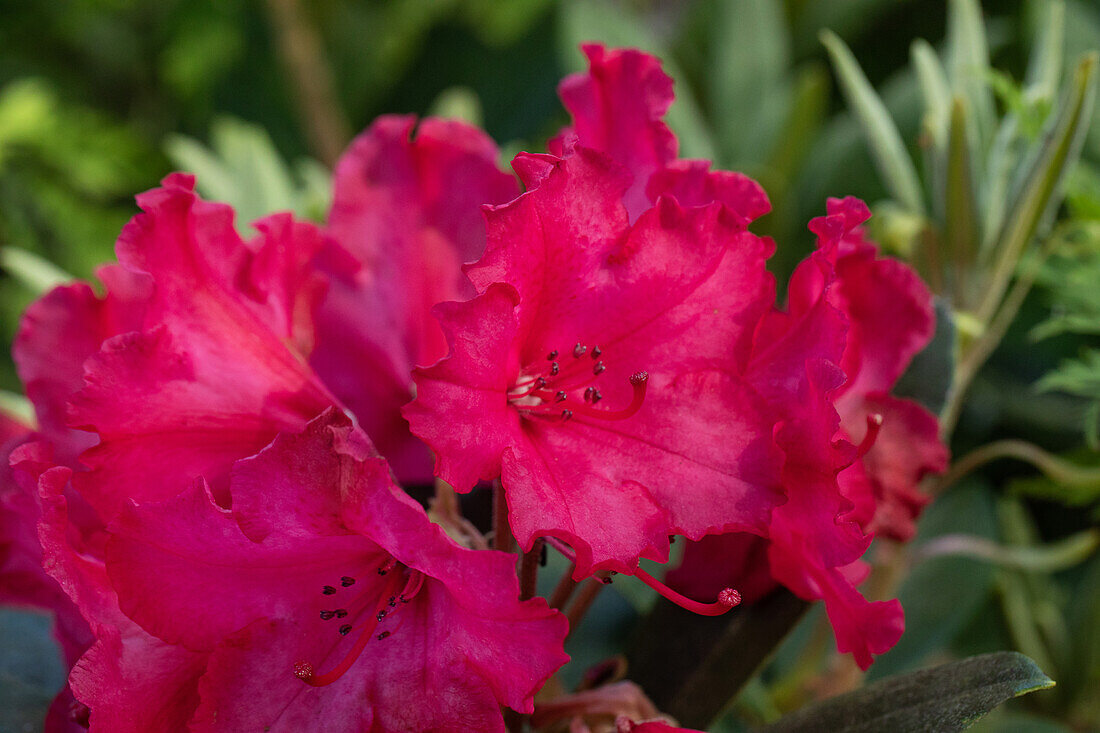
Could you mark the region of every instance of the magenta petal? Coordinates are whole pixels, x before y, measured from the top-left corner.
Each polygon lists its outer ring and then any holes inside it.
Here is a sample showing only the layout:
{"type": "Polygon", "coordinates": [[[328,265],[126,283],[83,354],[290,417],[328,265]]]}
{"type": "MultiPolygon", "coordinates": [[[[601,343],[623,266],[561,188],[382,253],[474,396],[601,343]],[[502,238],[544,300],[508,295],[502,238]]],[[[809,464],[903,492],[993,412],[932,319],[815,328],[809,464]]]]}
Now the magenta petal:
{"type": "Polygon", "coordinates": [[[765,538],[746,533],[733,532],[707,536],[686,545],[680,565],[667,573],[665,581],[673,589],[691,598],[714,598],[725,588],[735,588],[741,594],[743,603],[751,603],[764,597],[778,585],[772,576],[768,558],[769,541],[765,538]]]}
{"type": "Polygon", "coordinates": [[[205,656],[168,645],[145,632],[120,612],[115,595],[101,561],[75,550],[67,537],[71,532],[63,491],[71,472],[64,468],[54,468],[43,473],[40,482],[43,508],[39,531],[46,570],[54,577],[80,610],[95,634],[95,642],[73,667],[69,679],[75,698],[90,707],[92,729],[139,733],[152,730],[172,730],[189,717],[198,702],[196,684],[205,666],[205,656]]]}
{"type": "Polygon", "coordinates": [[[727,207],[746,225],[771,210],[770,202],[763,188],[755,181],[741,173],[725,171],[711,171],[709,160],[678,160],[669,164],[650,178],[647,188],[647,197],[654,202],[662,195],[672,195],[682,206],[703,206],[716,201],[727,207]]]}
{"type": "Polygon", "coordinates": [[[117,266],[100,268],[99,275],[107,285],[109,295],[99,299],[87,284],[79,283],[57,287],[29,306],[22,319],[13,346],[13,356],[28,397],[34,404],[40,432],[54,445],[58,461],[71,464],[81,451],[95,443],[95,437],[82,431],[71,430],[67,424],[67,402],[83,385],[84,362],[98,351],[103,341],[116,334],[141,329],[144,305],[150,294],[151,282],[147,276],[127,271],[117,266]]]}
{"type": "Polygon", "coordinates": [[[685,208],[668,196],[630,225],[620,199],[628,183],[621,167],[599,153],[579,146],[571,157],[554,161],[536,189],[488,213],[489,243],[485,257],[467,270],[483,296],[440,310],[452,353],[432,367],[415,371],[418,398],[404,410],[413,430],[437,451],[437,473],[461,491],[501,472],[515,535],[527,547],[538,534],[555,535],[575,545],[578,578],[598,566],[630,573],[641,557],[666,558],[670,533],[696,537],[725,528],[763,532],[777,496],[779,455],[770,441],[774,416],[742,377],[750,353],[754,328],[773,298],[772,282],[762,266],[771,246],[752,235],[721,205],[685,208]]]}
{"type": "Polygon", "coordinates": [[[772,568],[776,578],[802,598],[809,600],[823,599],[837,639],[837,648],[842,653],[851,653],[860,668],[866,670],[873,661],[872,655],[885,653],[896,644],[904,629],[904,615],[899,600],[869,602],[855,587],[857,578],[847,577],[846,568],[824,567],[811,559],[791,557],[780,545],[773,544],[770,553],[772,568]]]}
{"type": "Polygon", "coordinates": [[[387,466],[342,413],[332,410],[317,418],[300,435],[284,434],[256,456],[236,463],[232,476],[233,512],[221,508],[201,486],[165,502],[126,508],[117,518],[108,548],[108,567],[126,613],[159,637],[210,653],[209,671],[200,684],[201,703],[194,719],[199,729],[237,730],[271,725],[273,730],[296,730],[317,718],[310,706],[323,705],[332,716],[325,729],[358,730],[369,724],[382,731],[455,730],[502,730],[500,704],[530,712],[535,691],[566,658],[561,649],[567,623],[541,599],[519,603],[513,555],[460,549],[391,480],[387,466]],[[323,685],[311,687],[295,674],[323,685]]]}
{"type": "Polygon", "coordinates": [[[480,256],[486,244],[481,205],[504,203],[519,193],[515,179],[498,169],[498,149],[483,132],[462,122],[428,118],[418,124],[412,116],[384,116],[354,141],[337,165],[328,230],[333,239],[319,264],[332,278],[331,290],[318,316],[320,338],[311,362],[336,394],[350,408],[402,480],[422,482],[431,480],[429,453],[411,434],[397,410],[411,399],[410,371],[416,364],[431,364],[446,353],[445,339],[429,310],[435,303],[469,297],[473,291],[460,266],[480,256]]]}
{"type": "Polygon", "coordinates": [[[39,533],[44,501],[39,495],[42,488],[68,493],[77,505],[66,526],[72,543],[82,552],[95,552],[102,544],[102,526],[98,519],[74,492],[68,491],[68,469],[55,467],[51,447],[42,441],[23,442],[14,449],[0,474],[0,601],[46,609],[54,614],[54,633],[68,666],[72,665],[93,641],[92,632],[80,611],[47,568],[39,533]]]}
{"type": "Polygon", "coordinates": [[[494,284],[483,294],[466,303],[440,303],[436,312],[453,348],[453,354],[432,367],[416,369],[417,399],[404,407],[403,412],[413,431],[436,449],[436,474],[458,491],[467,492],[480,480],[500,476],[502,452],[519,436],[519,417],[507,404],[506,394],[510,386],[512,351],[517,326],[514,312],[517,300],[516,292],[506,285],[494,284]],[[438,419],[443,413],[450,416],[446,421],[438,419]]]}
{"type": "MultiPolygon", "coordinates": [[[[862,437],[858,430],[866,430],[866,416],[873,414],[882,417],[882,426],[874,443],[861,462],[865,480],[869,483],[874,501],[873,519],[866,524],[866,530],[904,541],[911,539],[916,531],[915,521],[931,498],[917,488],[926,474],[946,471],[949,457],[948,451],[939,438],[939,425],[935,416],[914,402],[880,394],[869,394],[859,403],[845,403],[850,413],[844,418],[845,430],[857,437],[862,437]]],[[[841,483],[845,488],[854,466],[839,474],[841,483]]]]}
{"type": "Polygon", "coordinates": [[[211,651],[219,641],[258,618],[291,615],[300,605],[319,597],[321,586],[342,576],[344,568],[380,555],[372,545],[357,535],[350,535],[285,539],[280,534],[260,544],[247,539],[230,511],[220,508],[202,483],[168,501],[124,508],[111,527],[112,537],[107,546],[107,562],[112,582],[119,591],[122,610],[157,637],[196,651],[211,651]],[[149,582],[150,575],[165,579],[154,586],[149,582]]]}
{"type": "Polygon", "coordinates": [[[650,206],[645,190],[650,176],[677,156],[677,140],[662,119],[673,100],[672,79],[661,70],[660,59],[633,49],[608,49],[598,44],[587,44],[581,47],[589,62],[589,72],[569,75],[559,84],[559,94],[573,118],[573,126],[564,130],[550,145],[551,151],[559,154],[577,145],[602,151],[630,170],[632,182],[623,199],[632,220],[650,206]]]}
{"type": "Polygon", "coordinates": [[[770,510],[779,499],[772,489],[777,479],[771,470],[778,460],[769,437],[770,423],[766,409],[755,393],[733,378],[702,372],[651,385],[641,412],[620,424],[575,419],[563,426],[535,421],[525,427],[526,439],[505,455],[503,481],[507,490],[512,527],[518,541],[527,548],[539,534],[551,534],[569,542],[578,554],[575,575],[580,579],[599,567],[630,574],[640,557],[668,561],[668,535],[683,535],[695,540],[714,531],[766,531],[770,510]]]}
{"type": "Polygon", "coordinates": [[[283,428],[301,426],[334,402],[332,397],[304,362],[305,355],[292,346],[307,347],[312,337],[307,315],[322,285],[303,269],[321,244],[317,230],[278,214],[256,224],[261,234],[250,244],[241,240],[233,227],[231,208],[198,200],[188,176],[165,178],[165,187],[138,197],[146,213],[136,216],[124,229],[117,247],[122,266],[153,277],[153,293],[146,302],[143,329],[108,338],[98,353],[86,362],[85,386],[71,401],[70,425],[97,432],[100,442],[80,457],[90,469],[73,480],[104,518],[114,516],[128,498],[144,501],[170,497],[204,474],[217,491],[224,491],[225,475],[233,460],[254,453],[283,428]],[[164,473],[166,463],[175,469],[164,473]]]}

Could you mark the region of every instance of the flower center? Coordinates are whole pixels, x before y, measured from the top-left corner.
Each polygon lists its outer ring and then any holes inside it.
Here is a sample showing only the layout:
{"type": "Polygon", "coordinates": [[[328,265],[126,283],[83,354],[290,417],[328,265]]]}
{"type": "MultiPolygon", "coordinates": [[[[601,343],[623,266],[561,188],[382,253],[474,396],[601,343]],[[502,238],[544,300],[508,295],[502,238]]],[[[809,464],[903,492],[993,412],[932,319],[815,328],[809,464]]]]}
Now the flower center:
{"type": "Polygon", "coordinates": [[[578,341],[567,357],[561,357],[561,352],[556,349],[547,354],[546,362],[526,368],[508,393],[508,402],[525,417],[565,421],[575,418],[587,418],[607,420],[622,420],[634,415],[643,404],[649,377],[646,371],[635,372],[629,379],[633,389],[632,401],[623,409],[608,409],[596,406],[603,398],[596,381],[607,369],[601,357],[603,352],[599,346],[588,347],[578,341]]]}
{"type": "Polygon", "coordinates": [[[320,687],[333,683],[349,670],[373,637],[380,642],[390,636],[392,632],[386,629],[374,635],[380,625],[398,610],[401,605],[409,603],[423,587],[424,574],[400,564],[392,557],[376,570],[379,576],[390,576],[380,584],[373,584],[368,588],[354,589],[358,580],[351,576],[341,576],[338,585],[324,585],[321,594],[328,597],[344,596],[344,606],[321,610],[319,614],[321,621],[339,621],[333,630],[340,636],[347,636],[355,629],[358,634],[353,644],[334,669],[322,674],[316,674],[313,664],[301,660],[294,665],[294,675],[309,685],[320,687]]]}

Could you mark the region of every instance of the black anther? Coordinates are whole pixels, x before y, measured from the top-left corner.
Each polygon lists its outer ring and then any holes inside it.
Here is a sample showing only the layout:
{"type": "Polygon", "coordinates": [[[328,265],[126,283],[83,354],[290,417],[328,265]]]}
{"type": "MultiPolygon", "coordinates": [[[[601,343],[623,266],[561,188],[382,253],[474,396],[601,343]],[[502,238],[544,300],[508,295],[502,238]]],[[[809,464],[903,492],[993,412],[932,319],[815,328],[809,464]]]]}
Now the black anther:
{"type": "Polygon", "coordinates": [[[342,636],[346,636],[352,629],[352,624],[346,624],[339,627],[339,632],[342,636]]]}

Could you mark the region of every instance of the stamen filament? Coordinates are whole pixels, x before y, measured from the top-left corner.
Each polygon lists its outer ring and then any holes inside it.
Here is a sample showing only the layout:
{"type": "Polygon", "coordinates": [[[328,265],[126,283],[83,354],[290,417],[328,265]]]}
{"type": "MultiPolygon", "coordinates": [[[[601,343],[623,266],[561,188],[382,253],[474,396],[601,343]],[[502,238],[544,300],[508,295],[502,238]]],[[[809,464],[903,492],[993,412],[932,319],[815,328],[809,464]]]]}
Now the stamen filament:
{"type": "MultiPolygon", "coordinates": [[[[669,600],[686,609],[701,615],[714,616],[721,615],[740,604],[741,597],[739,592],[731,588],[725,588],[719,593],[717,602],[706,604],[688,598],[673,590],[640,568],[636,568],[632,574],[640,580],[669,600]]],[[[559,552],[568,560],[575,563],[576,556],[572,548],[557,538],[550,536],[543,537],[547,544],[559,552]]]]}
{"type": "Polygon", "coordinates": [[[588,404],[581,403],[570,407],[574,415],[578,417],[583,416],[607,420],[622,420],[630,417],[639,411],[644,401],[648,382],[648,373],[640,372],[631,377],[630,381],[633,387],[633,397],[631,402],[627,407],[617,410],[610,410],[598,409],[588,404]]]}
{"type": "Polygon", "coordinates": [[[857,449],[857,458],[861,458],[865,456],[873,446],[880,432],[883,422],[883,415],[876,413],[872,413],[866,417],[867,431],[863,439],[857,449]]]}
{"type": "Polygon", "coordinates": [[[724,614],[741,602],[741,597],[737,590],[727,588],[721,591],[716,602],[707,604],[692,600],[673,590],[643,570],[639,568],[634,573],[635,577],[651,587],[667,599],[688,610],[701,615],[716,616],[724,614]]]}
{"type": "Polygon", "coordinates": [[[412,570],[409,579],[404,588],[398,596],[399,600],[404,603],[409,602],[419,591],[423,585],[424,579],[424,574],[418,571],[412,570]]]}
{"type": "Polygon", "coordinates": [[[387,605],[390,597],[395,593],[400,581],[400,574],[395,574],[388,582],[379,597],[377,605],[372,614],[366,617],[366,622],[363,628],[352,647],[340,662],[330,671],[320,675],[314,674],[312,665],[305,663],[295,664],[294,673],[307,684],[316,687],[325,686],[334,682],[350,669],[372,638],[377,625],[384,616],[383,612],[387,605]]]}

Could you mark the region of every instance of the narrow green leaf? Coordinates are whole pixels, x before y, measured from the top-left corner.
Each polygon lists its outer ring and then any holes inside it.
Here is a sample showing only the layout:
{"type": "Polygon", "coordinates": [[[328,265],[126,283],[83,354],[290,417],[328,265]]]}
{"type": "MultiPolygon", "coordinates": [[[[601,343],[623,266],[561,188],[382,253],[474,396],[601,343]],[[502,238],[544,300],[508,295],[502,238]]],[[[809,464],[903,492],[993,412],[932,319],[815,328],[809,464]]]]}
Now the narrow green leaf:
{"type": "Polygon", "coordinates": [[[72,281],[74,277],[40,256],[27,250],[11,247],[2,247],[0,251],[0,267],[25,286],[35,295],[40,295],[61,284],[72,281]]]}
{"type": "MultiPolygon", "coordinates": [[[[982,203],[985,214],[982,227],[983,237],[980,254],[983,260],[987,259],[1004,222],[1008,204],[1008,192],[1013,172],[1021,155],[1024,138],[1021,128],[1020,113],[1010,109],[1000,123],[991,147],[985,171],[986,179],[982,191],[982,203]]],[[[1047,12],[1031,56],[1021,102],[1034,108],[1045,107],[1056,95],[1062,72],[1065,5],[1059,0],[1052,0],[1046,7],[1047,12]]]]}
{"type": "Polygon", "coordinates": [[[1067,699],[1076,701],[1080,708],[1091,707],[1091,711],[1081,710],[1076,719],[1087,719],[1100,720],[1100,700],[1095,692],[1100,686],[1100,555],[1094,557],[1068,601],[1067,616],[1070,634],[1074,641],[1071,650],[1071,660],[1065,678],[1067,699]]]}
{"type": "Polygon", "coordinates": [[[950,389],[957,359],[957,335],[951,306],[942,298],[936,297],[933,304],[936,321],[935,331],[931,340],[923,350],[915,356],[894,388],[895,394],[913,399],[935,414],[939,414],[943,407],[950,389]]]}
{"type": "Polygon", "coordinates": [[[1047,131],[1034,150],[1020,189],[1012,199],[1002,234],[996,238],[996,261],[988,288],[978,312],[979,322],[988,323],[997,309],[1026,246],[1054,212],[1061,201],[1060,191],[1067,176],[1079,156],[1095,96],[1094,79],[1098,58],[1096,53],[1090,53],[1080,61],[1056,114],[1048,123],[1047,131]]]}
{"type": "Polygon", "coordinates": [[[963,94],[973,115],[972,122],[980,149],[987,150],[997,121],[993,96],[986,81],[989,69],[989,50],[978,0],[951,0],[949,7],[948,29],[949,71],[952,87],[956,94],[963,94]]]}
{"type": "Polygon", "coordinates": [[[872,733],[883,731],[902,733],[933,731],[944,733],[963,730],[998,705],[1011,698],[1052,687],[1056,684],[1031,660],[1017,652],[995,652],[884,680],[854,691],[805,708],[764,729],[764,733],[797,733],[823,731],[834,733],[872,733]]]}
{"type": "MultiPolygon", "coordinates": [[[[1013,647],[1027,655],[1053,674],[1064,672],[1069,658],[1069,642],[1067,626],[1059,604],[1054,601],[1057,589],[1048,572],[1038,569],[1002,567],[997,577],[1006,624],[1014,641],[1013,647]]],[[[1038,548],[1039,533],[1030,514],[1019,500],[1003,497],[998,503],[999,524],[1003,538],[1021,553],[1038,548]]],[[[1096,548],[1096,537],[1069,538],[1070,544],[1061,546],[1063,558],[1048,557],[1049,560],[1073,561],[1083,549],[1086,553],[1082,560],[1096,548]]]]}
{"type": "Polygon", "coordinates": [[[903,143],[899,132],[882,101],[875,92],[851,52],[841,39],[829,30],[822,30],[820,37],[829,54],[842,91],[853,114],[858,118],[879,171],[890,194],[901,204],[914,213],[923,214],[924,210],[919,182],[916,171],[903,143]]]}
{"type": "Polygon", "coordinates": [[[200,193],[212,200],[229,201],[236,197],[236,179],[216,153],[197,140],[183,135],[172,134],[166,137],[165,152],[176,168],[195,174],[200,193]]]}
{"type": "Polygon", "coordinates": [[[782,84],[790,64],[789,42],[782,5],[778,0],[720,0],[716,3],[714,23],[711,32],[714,52],[711,67],[707,76],[717,136],[732,159],[740,163],[753,157],[759,162],[761,155],[767,155],[770,140],[760,140],[776,133],[776,126],[762,130],[760,109],[782,84]]]}
{"type": "MultiPolygon", "coordinates": [[[[986,562],[959,556],[931,557],[913,566],[897,594],[906,614],[906,631],[893,649],[878,658],[867,674],[868,682],[915,669],[928,657],[944,648],[968,626],[992,594],[995,568],[986,562]]],[[[994,500],[990,488],[976,480],[969,480],[944,493],[929,507],[920,521],[918,535],[911,547],[918,548],[939,536],[964,532],[988,538],[997,536],[994,500]]]]}
{"type": "Polygon", "coordinates": [[[463,86],[454,86],[443,90],[436,98],[432,104],[429,115],[462,120],[476,126],[482,126],[484,122],[484,116],[480,100],[477,94],[473,89],[463,86]]]}
{"type": "Polygon", "coordinates": [[[1041,572],[1055,572],[1072,567],[1088,559],[1100,544],[1100,530],[1090,528],[1058,541],[1043,545],[1025,546],[1003,545],[982,537],[965,534],[955,534],[940,536],[922,546],[914,559],[923,560],[937,556],[957,555],[985,560],[1004,567],[1041,572]]]}
{"type": "Polygon", "coordinates": [[[31,428],[35,427],[37,423],[34,408],[31,402],[23,395],[0,389],[0,412],[4,413],[11,418],[31,428]]]}
{"type": "Polygon", "coordinates": [[[952,103],[949,133],[947,164],[944,190],[945,242],[948,254],[954,265],[952,274],[955,302],[958,307],[965,309],[971,305],[970,299],[976,297],[974,283],[970,282],[969,274],[973,269],[979,246],[978,214],[976,202],[971,149],[968,139],[968,111],[963,98],[955,97],[952,103]]]}
{"type": "Polygon", "coordinates": [[[241,228],[261,217],[277,211],[291,211],[314,219],[318,218],[317,205],[328,200],[328,183],[319,189],[314,171],[324,168],[314,162],[298,164],[298,179],[278,152],[265,128],[240,120],[226,117],[216,120],[212,126],[210,147],[185,136],[170,136],[165,145],[166,152],[176,166],[195,174],[197,188],[205,197],[231,204],[235,208],[237,225],[241,228]]]}
{"type": "Polygon", "coordinates": [[[947,146],[947,132],[951,106],[951,93],[944,69],[931,45],[923,39],[917,39],[910,47],[911,60],[916,73],[925,107],[925,128],[930,132],[935,148],[946,154],[947,146]]]}
{"type": "MultiPolygon", "coordinates": [[[[801,69],[793,83],[793,90],[785,124],[780,127],[777,139],[781,144],[772,146],[771,156],[765,168],[774,173],[779,180],[789,182],[795,179],[804,160],[811,150],[826,116],[830,87],[827,70],[817,64],[801,69]]],[[[781,192],[783,186],[769,188],[769,195],[773,197],[773,206],[779,209],[773,195],[781,192]]]]}
{"type": "Polygon", "coordinates": [[[1063,49],[1065,38],[1065,4],[1060,0],[1050,0],[1045,5],[1046,14],[1030,57],[1026,79],[1025,93],[1032,98],[1054,98],[1062,74],[1063,58],[1063,49]]]}

